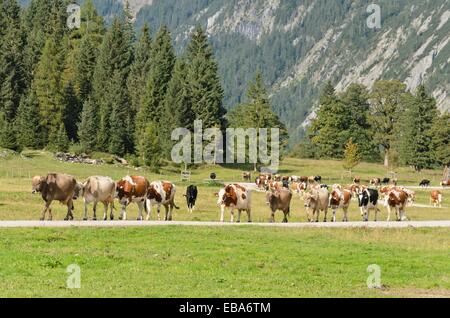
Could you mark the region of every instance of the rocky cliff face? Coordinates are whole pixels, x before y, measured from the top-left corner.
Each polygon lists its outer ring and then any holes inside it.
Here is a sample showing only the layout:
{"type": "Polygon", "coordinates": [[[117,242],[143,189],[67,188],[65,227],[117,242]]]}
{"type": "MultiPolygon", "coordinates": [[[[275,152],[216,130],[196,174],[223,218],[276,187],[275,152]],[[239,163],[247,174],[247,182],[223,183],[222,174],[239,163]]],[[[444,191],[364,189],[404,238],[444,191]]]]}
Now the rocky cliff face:
{"type": "Polygon", "coordinates": [[[399,79],[405,82],[410,90],[414,90],[420,83],[425,83],[435,96],[442,111],[449,111],[450,104],[450,0],[425,1],[421,0],[398,1],[382,0],[376,1],[381,9],[381,29],[368,28],[366,21],[371,12],[367,13],[367,6],[374,1],[360,0],[226,0],[129,0],[137,15],[137,25],[147,22],[155,29],[162,23],[170,24],[178,48],[184,44],[194,26],[199,24],[205,27],[214,45],[223,76],[227,107],[231,107],[242,100],[247,82],[258,68],[262,70],[270,87],[274,107],[289,128],[294,140],[300,136],[312,110],[317,104],[318,93],[324,82],[330,79],[341,92],[351,83],[356,82],[371,86],[378,79],[399,79]]]}

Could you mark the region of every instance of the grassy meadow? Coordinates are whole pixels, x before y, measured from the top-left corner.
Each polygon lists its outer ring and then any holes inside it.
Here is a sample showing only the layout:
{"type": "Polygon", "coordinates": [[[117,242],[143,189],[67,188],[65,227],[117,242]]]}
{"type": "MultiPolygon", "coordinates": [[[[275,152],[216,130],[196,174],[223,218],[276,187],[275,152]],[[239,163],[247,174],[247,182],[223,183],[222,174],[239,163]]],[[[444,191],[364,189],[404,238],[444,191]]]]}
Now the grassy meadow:
{"type": "MultiPolygon", "coordinates": [[[[173,225],[165,227],[133,228],[57,228],[0,229],[0,297],[259,297],[450,297],[450,232],[448,228],[436,229],[356,229],[225,227],[190,227],[173,225]],[[72,263],[81,267],[81,289],[69,289],[66,285],[69,274],[65,271],[72,263]],[[369,275],[367,267],[376,263],[381,269],[381,289],[369,289],[366,284],[369,275]]],[[[94,166],[57,162],[48,152],[27,152],[27,157],[0,158],[0,220],[38,220],[43,203],[40,195],[31,195],[30,176],[56,172],[69,173],[81,180],[91,175],[105,175],[118,179],[128,174],[143,174],[151,180],[164,179],[173,181],[178,187],[176,202],[182,208],[174,213],[174,220],[218,221],[219,213],[214,194],[220,187],[203,184],[211,172],[216,172],[218,178],[227,181],[240,181],[242,170],[210,166],[192,170],[192,182],[180,182],[179,170],[166,170],[160,175],[117,165],[94,166]],[[199,185],[199,196],[196,212],[188,214],[182,194],[190,183],[199,185]]],[[[286,159],[281,168],[281,174],[308,175],[321,175],[326,184],[350,182],[349,176],[342,178],[342,164],[337,161],[321,161],[286,159]]],[[[441,220],[450,218],[450,191],[444,190],[444,209],[409,207],[406,214],[413,220],[441,220]]],[[[439,183],[441,171],[426,171],[417,175],[405,167],[397,170],[400,185],[416,185],[421,178],[429,178],[435,185],[439,183]]],[[[253,221],[268,222],[269,216],[263,193],[253,192],[253,221]]],[[[354,171],[364,180],[375,176],[382,177],[387,173],[381,165],[363,163],[354,171]]],[[[302,201],[296,196],[292,203],[290,222],[306,222],[306,216],[302,201]]],[[[67,211],[56,201],[53,206],[54,219],[63,219],[67,211]]],[[[429,190],[417,190],[417,204],[428,204],[429,190]]],[[[350,208],[350,220],[360,220],[356,201],[350,208]]],[[[75,203],[75,219],[82,220],[82,200],[75,203]]],[[[137,208],[133,204],[129,209],[129,219],[137,218],[137,208]]],[[[386,218],[386,210],[382,207],[382,219],[386,218]]],[[[277,222],[281,222],[282,214],[276,215],[277,222]]],[[[343,216],[339,210],[338,220],[343,216]]]]}
{"type": "MultiPolygon", "coordinates": [[[[176,168],[162,170],[161,175],[118,165],[89,165],[59,162],[50,153],[35,151],[27,153],[27,157],[12,157],[0,160],[0,220],[38,220],[43,206],[43,200],[39,194],[31,195],[31,176],[36,175],[44,175],[50,172],[61,172],[71,174],[81,181],[92,175],[105,175],[117,180],[128,174],[145,175],[150,181],[164,179],[175,183],[177,187],[176,203],[181,209],[174,211],[174,220],[201,221],[217,221],[219,217],[219,210],[216,205],[217,199],[213,194],[219,191],[220,185],[208,185],[203,181],[208,179],[211,172],[215,172],[218,179],[226,181],[242,181],[241,170],[216,166],[207,166],[193,170],[191,182],[181,182],[180,173],[176,168]],[[199,188],[199,194],[196,209],[193,214],[188,214],[185,201],[182,195],[189,184],[196,184],[199,188]]],[[[288,175],[322,175],[324,183],[331,185],[335,183],[346,184],[351,183],[349,176],[343,174],[342,162],[336,161],[325,161],[285,159],[280,168],[280,173],[288,175]]],[[[445,189],[443,197],[443,208],[407,207],[407,216],[412,220],[443,220],[450,219],[450,189],[445,189]]],[[[407,168],[399,168],[396,172],[400,185],[417,185],[421,179],[426,178],[431,180],[433,185],[438,185],[441,178],[441,171],[435,170],[426,170],[419,174],[414,172],[407,168]]],[[[270,214],[265,202],[265,193],[252,192],[252,206],[253,222],[268,222],[270,214]]],[[[387,172],[381,165],[362,163],[355,170],[354,174],[359,175],[364,181],[374,177],[384,177],[387,172]]],[[[296,195],[292,201],[290,222],[306,222],[306,214],[303,201],[296,195]]],[[[416,189],[416,204],[429,205],[429,189],[416,189]]],[[[65,207],[56,202],[52,204],[54,220],[61,220],[65,217],[66,211],[65,207]]],[[[350,220],[360,220],[359,210],[356,202],[352,202],[349,212],[350,220]]],[[[81,220],[83,208],[82,200],[76,200],[74,218],[81,220]]],[[[137,208],[134,203],[128,209],[128,219],[137,219],[137,208]]],[[[380,221],[387,218],[386,208],[381,207],[380,221]]],[[[343,211],[338,211],[337,216],[338,221],[343,218],[343,211]]],[[[282,213],[278,212],[276,216],[277,221],[282,221],[282,213]]],[[[121,209],[116,202],[116,217],[121,209]]],[[[101,216],[104,209],[100,204],[99,209],[101,216]]],[[[226,221],[231,216],[226,215],[226,221]]],[[[245,214],[242,221],[246,221],[245,214]]],[[[156,219],[154,214],[151,219],[156,219]]]]}

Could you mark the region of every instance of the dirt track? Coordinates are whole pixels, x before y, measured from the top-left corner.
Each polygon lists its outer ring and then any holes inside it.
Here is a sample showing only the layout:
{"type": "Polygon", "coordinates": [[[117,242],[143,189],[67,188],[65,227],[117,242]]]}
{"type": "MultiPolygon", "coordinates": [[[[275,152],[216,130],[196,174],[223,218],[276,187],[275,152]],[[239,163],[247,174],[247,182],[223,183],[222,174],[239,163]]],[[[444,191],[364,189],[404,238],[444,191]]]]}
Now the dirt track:
{"type": "Polygon", "coordinates": [[[57,228],[80,227],[141,227],[164,226],[209,226],[216,227],[223,226],[252,226],[275,227],[304,228],[355,228],[359,227],[376,228],[425,228],[450,227],[450,221],[417,221],[395,222],[349,222],[345,223],[341,222],[331,223],[289,223],[285,224],[279,223],[236,223],[204,222],[197,222],[175,221],[171,222],[151,221],[69,221],[71,222],[63,221],[0,221],[0,228],[29,228],[42,227],[57,228]]]}

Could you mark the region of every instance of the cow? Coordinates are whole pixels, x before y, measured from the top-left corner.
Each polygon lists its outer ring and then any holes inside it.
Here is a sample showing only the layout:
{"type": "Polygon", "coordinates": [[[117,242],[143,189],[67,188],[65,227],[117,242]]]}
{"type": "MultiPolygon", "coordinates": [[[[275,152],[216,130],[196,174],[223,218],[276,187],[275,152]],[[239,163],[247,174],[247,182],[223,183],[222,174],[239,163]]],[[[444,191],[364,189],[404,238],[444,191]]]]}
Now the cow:
{"type": "Polygon", "coordinates": [[[126,209],[128,205],[134,202],[138,205],[139,211],[137,220],[143,220],[142,212],[145,208],[145,201],[147,197],[147,193],[150,185],[149,181],[143,176],[127,176],[119,180],[116,184],[116,196],[121,204],[121,213],[119,219],[123,220],[127,219],[126,209]]]}
{"type": "Polygon", "coordinates": [[[443,180],[440,185],[444,188],[450,186],[450,179],[448,180],[443,180]]]}
{"type": "Polygon", "coordinates": [[[251,180],[251,172],[243,172],[242,175],[242,177],[244,181],[247,181],[251,180]]]}
{"type": "Polygon", "coordinates": [[[189,185],[186,190],[186,194],[184,195],[186,198],[186,200],[189,212],[190,214],[194,210],[198,192],[197,187],[198,186],[193,185],[189,185]]]}
{"type": "Polygon", "coordinates": [[[160,219],[160,209],[163,205],[165,209],[165,221],[172,221],[172,216],[173,208],[178,209],[180,208],[175,204],[174,200],[176,192],[176,188],[175,185],[168,181],[155,181],[150,184],[148,191],[146,200],[147,220],[151,219],[150,218],[151,212],[151,206],[156,203],[157,207],[157,214],[158,222],[160,219]]]}
{"type": "Polygon", "coordinates": [[[282,189],[277,191],[268,191],[266,194],[266,204],[270,206],[271,212],[271,217],[270,221],[271,223],[275,222],[274,215],[277,210],[281,210],[284,214],[283,223],[288,223],[287,217],[290,213],[290,204],[292,197],[292,193],[286,189],[282,189]]]}
{"type": "Polygon", "coordinates": [[[268,181],[265,188],[266,191],[279,190],[283,188],[283,183],[280,181],[268,181]]]}
{"type": "Polygon", "coordinates": [[[255,181],[256,184],[259,189],[265,189],[267,185],[268,182],[271,181],[272,178],[271,175],[267,175],[261,174],[263,175],[258,176],[255,181]]]}
{"type": "Polygon", "coordinates": [[[380,185],[381,183],[381,179],[379,178],[372,178],[369,183],[370,183],[370,185],[376,186],[376,187],[380,185]]]}
{"type": "Polygon", "coordinates": [[[306,176],[302,176],[300,177],[299,177],[298,181],[302,183],[308,183],[309,178],[306,176]]]}
{"type": "Polygon", "coordinates": [[[303,182],[293,182],[289,185],[289,189],[294,192],[295,192],[301,196],[303,196],[304,191],[307,189],[307,184],[303,182]]]}
{"type": "Polygon", "coordinates": [[[324,189],[320,189],[316,190],[312,190],[309,192],[305,193],[304,198],[304,205],[307,211],[307,217],[309,222],[314,222],[314,217],[316,214],[315,222],[319,222],[319,217],[320,211],[324,211],[325,216],[324,217],[324,222],[328,221],[327,220],[327,216],[329,201],[329,194],[328,190],[324,189]]]}
{"type": "Polygon", "coordinates": [[[362,179],[358,176],[356,176],[355,178],[354,176],[353,183],[356,184],[360,184],[361,180],[362,179]]]}
{"type": "Polygon", "coordinates": [[[431,181],[427,179],[423,179],[419,184],[419,186],[425,188],[425,187],[429,187],[431,182],[431,181]]]}
{"type": "Polygon", "coordinates": [[[224,217],[225,209],[228,208],[230,209],[231,217],[231,222],[234,222],[234,210],[237,209],[238,211],[238,216],[237,221],[239,224],[242,211],[246,211],[248,218],[248,222],[251,222],[251,192],[245,187],[238,184],[228,184],[215,195],[219,198],[218,199],[217,203],[221,211],[220,222],[224,222],[224,217]]]}
{"type": "Polygon", "coordinates": [[[286,189],[289,189],[289,183],[288,179],[284,179],[283,177],[282,182],[282,187],[286,189]]]}
{"type": "Polygon", "coordinates": [[[84,205],[84,216],[83,220],[88,220],[88,205],[92,202],[94,204],[93,209],[93,220],[97,220],[96,213],[97,205],[100,201],[104,206],[104,211],[103,220],[107,220],[107,216],[108,206],[110,209],[110,219],[113,220],[114,216],[113,209],[114,211],[114,201],[116,189],[116,184],[111,178],[102,176],[90,176],[86,181],[82,183],[78,183],[76,188],[75,193],[78,197],[83,197],[84,205]]]}
{"type": "Polygon", "coordinates": [[[385,204],[387,208],[388,212],[388,216],[387,221],[390,221],[391,209],[395,208],[396,211],[397,221],[401,221],[406,219],[405,210],[405,208],[408,202],[408,193],[403,190],[397,188],[393,188],[387,195],[385,199],[385,204]]]}
{"type": "Polygon", "coordinates": [[[378,190],[369,188],[365,188],[358,191],[357,197],[358,199],[358,204],[360,208],[361,214],[363,221],[368,222],[369,220],[369,216],[370,210],[374,210],[375,212],[375,221],[377,221],[377,216],[380,211],[378,207],[378,203],[379,195],[378,190]]]}
{"type": "Polygon", "coordinates": [[[46,176],[34,176],[32,179],[32,193],[40,193],[45,202],[45,206],[42,212],[40,220],[45,220],[45,215],[48,210],[49,216],[48,220],[52,220],[52,212],[50,207],[52,202],[55,200],[67,206],[67,214],[64,220],[74,220],[73,211],[74,209],[73,200],[78,198],[75,194],[75,189],[77,184],[76,179],[72,176],[64,174],[51,173],[46,176]]]}
{"type": "Polygon", "coordinates": [[[344,212],[344,215],[343,222],[348,222],[348,210],[351,200],[352,196],[352,192],[339,186],[333,186],[333,189],[330,195],[330,202],[329,206],[331,207],[333,214],[332,221],[336,223],[336,212],[338,208],[342,208],[344,212]]]}
{"type": "Polygon", "coordinates": [[[388,183],[392,180],[390,178],[386,178],[385,176],[381,182],[381,184],[385,185],[390,184],[388,183]]]}
{"type": "Polygon", "coordinates": [[[442,194],[440,191],[436,190],[435,190],[430,193],[430,204],[433,204],[435,208],[436,207],[438,206],[441,207],[442,207],[442,194]]]}

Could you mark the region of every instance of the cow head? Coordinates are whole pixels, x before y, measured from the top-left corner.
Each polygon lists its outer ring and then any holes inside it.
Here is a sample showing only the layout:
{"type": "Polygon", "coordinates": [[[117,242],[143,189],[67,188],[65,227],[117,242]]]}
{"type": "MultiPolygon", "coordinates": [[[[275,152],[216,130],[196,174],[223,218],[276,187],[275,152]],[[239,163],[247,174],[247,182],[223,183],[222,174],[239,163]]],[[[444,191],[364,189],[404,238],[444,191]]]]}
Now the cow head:
{"type": "Polygon", "coordinates": [[[358,206],[360,207],[367,206],[367,205],[369,201],[369,194],[367,190],[359,190],[357,194],[358,202],[358,206]]]}
{"type": "Polygon", "coordinates": [[[237,204],[237,194],[235,189],[232,185],[228,185],[224,188],[219,191],[218,196],[218,205],[223,205],[228,206],[237,204]]]}
{"type": "Polygon", "coordinates": [[[80,197],[83,197],[84,195],[84,191],[86,184],[87,183],[81,183],[77,182],[76,186],[75,184],[73,199],[75,199],[75,200],[80,197]]]}
{"type": "Polygon", "coordinates": [[[132,194],[134,185],[127,181],[127,180],[121,179],[123,180],[118,181],[116,185],[116,192],[115,196],[119,199],[120,202],[125,197],[132,194]]]}
{"type": "Polygon", "coordinates": [[[34,194],[42,191],[44,183],[45,183],[45,177],[41,176],[34,176],[32,179],[32,193],[34,194]]]}
{"type": "Polygon", "coordinates": [[[306,208],[310,208],[312,204],[315,204],[318,200],[319,195],[317,191],[312,192],[314,193],[309,192],[305,193],[304,196],[304,205],[306,208]]]}

